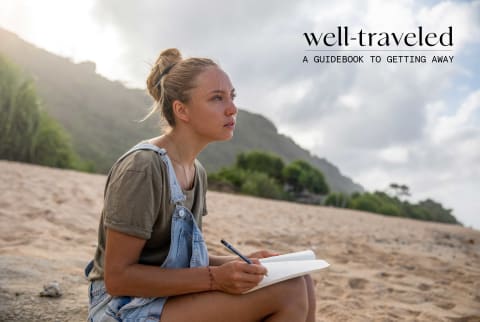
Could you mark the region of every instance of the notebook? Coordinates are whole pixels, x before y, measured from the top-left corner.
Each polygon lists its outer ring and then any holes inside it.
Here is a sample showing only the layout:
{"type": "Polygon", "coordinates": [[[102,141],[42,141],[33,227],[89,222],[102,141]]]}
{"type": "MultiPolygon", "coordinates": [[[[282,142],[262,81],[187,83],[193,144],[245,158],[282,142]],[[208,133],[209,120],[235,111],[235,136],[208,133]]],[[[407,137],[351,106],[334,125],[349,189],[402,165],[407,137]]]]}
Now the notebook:
{"type": "Polygon", "coordinates": [[[243,293],[245,294],[276,283],[311,273],[312,272],[323,269],[329,266],[329,263],[324,260],[317,259],[313,251],[311,250],[304,250],[304,251],[289,253],[271,257],[260,259],[261,264],[267,268],[268,272],[268,276],[265,276],[261,282],[255,287],[243,293]]]}

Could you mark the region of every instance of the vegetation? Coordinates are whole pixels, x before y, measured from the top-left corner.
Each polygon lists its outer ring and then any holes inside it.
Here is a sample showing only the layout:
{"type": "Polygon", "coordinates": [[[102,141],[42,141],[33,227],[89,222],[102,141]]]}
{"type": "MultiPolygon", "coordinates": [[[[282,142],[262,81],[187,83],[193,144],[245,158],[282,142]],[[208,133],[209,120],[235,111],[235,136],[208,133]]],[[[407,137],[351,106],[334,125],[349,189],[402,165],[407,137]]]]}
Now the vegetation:
{"type": "Polygon", "coordinates": [[[283,159],[274,154],[258,151],[250,151],[252,152],[238,154],[235,166],[222,168],[219,172],[211,174],[209,178],[210,185],[214,187],[222,187],[223,190],[227,190],[262,197],[276,199],[292,200],[308,202],[317,199],[312,197],[326,194],[329,190],[322,173],[317,169],[308,163],[302,160],[297,160],[285,166],[283,159]]]}
{"type": "Polygon", "coordinates": [[[268,176],[274,179],[281,183],[282,177],[282,171],[284,167],[284,163],[282,159],[275,154],[257,151],[252,151],[248,153],[240,153],[237,157],[236,166],[241,169],[259,172],[264,173],[268,176]]]}
{"type": "Polygon", "coordinates": [[[409,187],[405,185],[401,185],[396,183],[392,183],[389,185],[389,189],[392,190],[397,197],[407,196],[411,196],[410,195],[409,187]]]}
{"type": "Polygon", "coordinates": [[[451,209],[446,209],[439,203],[429,199],[414,204],[402,199],[411,196],[409,186],[393,183],[386,189],[390,194],[380,191],[348,194],[337,192],[328,193],[329,189],[320,171],[304,160],[297,160],[285,165],[280,157],[271,153],[256,151],[238,154],[236,162],[233,166],[223,168],[216,173],[209,175],[209,183],[212,188],[267,198],[288,200],[318,204],[342,208],[354,209],[391,216],[407,217],[422,220],[459,224],[451,209]]]}
{"type": "Polygon", "coordinates": [[[82,170],[93,170],[91,164],[82,162],[74,152],[71,145],[69,137],[63,128],[42,109],[34,87],[33,81],[27,78],[12,64],[0,55],[0,158],[2,159],[32,163],[62,168],[72,168],[82,170]]]}
{"type": "Polygon", "coordinates": [[[350,196],[346,194],[337,192],[336,192],[329,193],[324,202],[324,205],[342,208],[351,208],[351,205],[350,196]]]}
{"type": "Polygon", "coordinates": [[[323,195],[328,193],[329,189],[324,179],[323,174],[319,170],[315,168],[310,164],[305,161],[301,160],[296,160],[291,163],[282,169],[282,177],[285,183],[289,185],[294,192],[299,193],[306,191],[316,194],[320,194],[323,195]]]}
{"type": "Polygon", "coordinates": [[[405,200],[401,200],[400,197],[410,196],[409,188],[404,185],[400,185],[391,183],[388,190],[393,191],[393,196],[381,191],[359,193],[355,193],[349,196],[343,194],[335,193],[329,194],[325,200],[325,205],[330,206],[345,208],[355,209],[392,216],[396,216],[407,217],[422,220],[441,222],[447,223],[460,224],[452,213],[452,209],[446,209],[439,203],[430,199],[418,202],[417,204],[413,204],[405,200]]]}

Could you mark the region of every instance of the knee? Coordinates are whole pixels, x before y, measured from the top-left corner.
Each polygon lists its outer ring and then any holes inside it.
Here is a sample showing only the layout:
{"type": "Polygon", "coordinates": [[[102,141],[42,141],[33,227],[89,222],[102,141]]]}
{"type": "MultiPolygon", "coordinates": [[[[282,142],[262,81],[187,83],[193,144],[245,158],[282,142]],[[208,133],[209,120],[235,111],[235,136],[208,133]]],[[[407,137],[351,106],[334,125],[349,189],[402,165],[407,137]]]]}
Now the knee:
{"type": "Polygon", "coordinates": [[[304,277],[300,277],[292,279],[276,284],[279,286],[278,293],[278,298],[281,302],[280,304],[284,307],[288,307],[292,310],[299,312],[305,312],[305,315],[308,310],[308,291],[306,283],[304,277]]]}
{"type": "Polygon", "coordinates": [[[315,309],[316,307],[315,285],[315,283],[311,277],[310,275],[306,275],[304,276],[303,276],[307,291],[309,308],[310,311],[315,309]]]}
{"type": "Polygon", "coordinates": [[[304,276],[303,276],[307,290],[307,295],[308,293],[309,297],[311,296],[315,297],[315,283],[311,276],[310,275],[306,275],[304,276]]]}
{"type": "Polygon", "coordinates": [[[314,288],[314,284],[315,284],[311,276],[309,275],[304,275],[303,277],[306,284],[306,287],[309,288],[314,288]]]}

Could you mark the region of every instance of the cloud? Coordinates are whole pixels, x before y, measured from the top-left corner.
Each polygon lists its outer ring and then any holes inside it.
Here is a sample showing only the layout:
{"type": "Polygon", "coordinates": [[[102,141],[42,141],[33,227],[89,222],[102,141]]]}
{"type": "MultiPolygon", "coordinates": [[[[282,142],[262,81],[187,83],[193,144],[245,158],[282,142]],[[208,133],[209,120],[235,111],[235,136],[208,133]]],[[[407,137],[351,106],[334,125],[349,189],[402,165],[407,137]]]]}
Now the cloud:
{"type": "Polygon", "coordinates": [[[480,175],[480,133],[479,123],[480,117],[480,88],[465,97],[453,114],[449,114],[443,102],[437,102],[427,108],[430,110],[425,135],[405,147],[398,147],[394,146],[379,151],[379,159],[369,155],[359,154],[361,160],[355,161],[355,165],[359,167],[359,175],[357,179],[371,189],[383,190],[392,182],[399,182],[410,186],[415,200],[430,198],[441,201],[445,206],[454,209],[454,214],[466,224],[479,226],[477,215],[480,211],[480,203],[476,202],[475,191],[479,191],[480,175]]]}
{"type": "Polygon", "coordinates": [[[469,95],[466,99],[455,112],[454,114],[441,114],[437,111],[431,111],[435,115],[430,116],[430,124],[428,124],[428,129],[432,136],[432,142],[437,143],[442,143],[446,141],[471,137],[473,135],[478,135],[479,128],[477,127],[480,123],[480,90],[477,90],[469,95]]]}
{"type": "Polygon", "coordinates": [[[176,47],[182,50],[186,56],[205,56],[216,58],[231,74],[243,79],[248,79],[260,75],[264,79],[287,77],[277,63],[282,55],[288,50],[290,33],[282,33],[287,28],[299,29],[302,25],[294,26],[295,22],[291,18],[297,10],[295,5],[287,2],[264,1],[260,2],[251,0],[227,4],[223,1],[216,0],[207,2],[175,1],[159,1],[123,2],[120,6],[116,0],[99,0],[94,11],[98,19],[104,23],[114,25],[129,45],[131,50],[125,55],[125,63],[130,64],[133,77],[142,81],[145,77],[145,71],[139,68],[139,56],[143,61],[153,62],[160,51],[165,48],[176,47]],[[269,77],[263,76],[267,69],[269,77]],[[282,48],[281,53],[277,48],[282,48]],[[244,74],[247,70],[250,74],[244,74]]]}
{"type": "Polygon", "coordinates": [[[384,149],[380,150],[379,155],[380,158],[386,161],[393,163],[406,163],[408,160],[409,153],[407,148],[400,146],[394,146],[384,149]]]}

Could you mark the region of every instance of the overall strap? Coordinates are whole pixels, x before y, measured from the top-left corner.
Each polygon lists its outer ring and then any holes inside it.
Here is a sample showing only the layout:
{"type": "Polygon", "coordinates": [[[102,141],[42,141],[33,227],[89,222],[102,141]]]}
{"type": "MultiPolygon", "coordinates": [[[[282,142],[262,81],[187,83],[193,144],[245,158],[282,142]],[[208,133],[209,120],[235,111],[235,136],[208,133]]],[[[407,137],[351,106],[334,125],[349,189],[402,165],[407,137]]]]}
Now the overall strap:
{"type": "Polygon", "coordinates": [[[166,165],[169,185],[170,190],[171,200],[174,204],[180,205],[186,200],[186,196],[184,195],[176,177],[174,169],[171,161],[167,155],[166,150],[155,145],[147,142],[143,142],[138,144],[132,148],[120,157],[117,161],[118,163],[122,160],[127,156],[135,151],[140,150],[150,150],[154,151],[159,155],[161,159],[166,165]]]}

